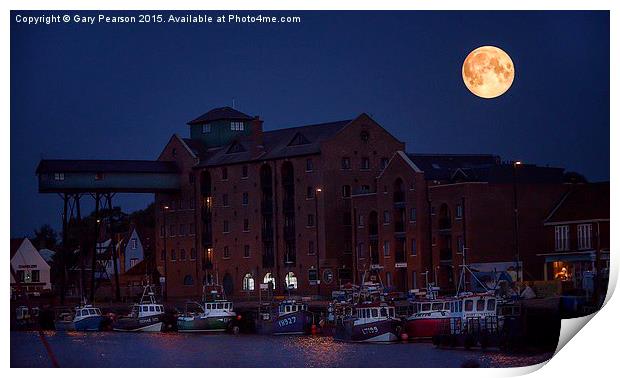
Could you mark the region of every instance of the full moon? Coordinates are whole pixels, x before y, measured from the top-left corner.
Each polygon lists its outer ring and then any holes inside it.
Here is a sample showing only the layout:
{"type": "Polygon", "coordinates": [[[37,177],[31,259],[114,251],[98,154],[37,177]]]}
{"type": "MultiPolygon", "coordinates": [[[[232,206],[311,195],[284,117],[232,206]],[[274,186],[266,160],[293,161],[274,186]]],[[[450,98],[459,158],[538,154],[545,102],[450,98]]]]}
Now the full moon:
{"type": "Polygon", "coordinates": [[[480,97],[489,99],[497,97],[505,93],[512,85],[514,78],[514,65],[508,54],[498,47],[492,46],[482,46],[472,51],[466,58],[462,67],[462,74],[463,80],[468,89],[474,94],[480,97]]]}

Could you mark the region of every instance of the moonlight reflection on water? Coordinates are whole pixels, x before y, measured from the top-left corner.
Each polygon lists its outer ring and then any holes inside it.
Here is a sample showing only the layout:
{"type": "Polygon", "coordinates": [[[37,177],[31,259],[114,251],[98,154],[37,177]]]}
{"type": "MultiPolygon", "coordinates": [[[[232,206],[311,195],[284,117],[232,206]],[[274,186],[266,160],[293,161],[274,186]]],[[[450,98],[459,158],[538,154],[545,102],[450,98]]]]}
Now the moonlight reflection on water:
{"type": "MultiPolygon", "coordinates": [[[[531,355],[509,355],[497,352],[490,352],[437,349],[429,343],[369,344],[352,344],[335,341],[329,336],[271,336],[251,335],[154,333],[148,334],[108,333],[70,333],[46,332],[47,337],[61,367],[386,367],[459,367],[466,361],[476,361],[483,367],[501,367],[524,366],[540,363],[550,358],[553,354],[531,355]]],[[[36,332],[11,332],[11,367],[50,367],[50,362],[36,332]]]]}

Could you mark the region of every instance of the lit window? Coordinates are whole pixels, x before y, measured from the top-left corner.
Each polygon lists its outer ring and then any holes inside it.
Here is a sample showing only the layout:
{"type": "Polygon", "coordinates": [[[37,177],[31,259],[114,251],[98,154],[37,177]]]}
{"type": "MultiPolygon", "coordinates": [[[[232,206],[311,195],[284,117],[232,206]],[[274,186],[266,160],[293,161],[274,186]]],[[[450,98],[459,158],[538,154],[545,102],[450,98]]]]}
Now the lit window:
{"type": "Polygon", "coordinates": [[[297,289],[298,285],[298,281],[297,278],[293,272],[288,272],[285,278],[285,282],[286,284],[288,289],[297,289]]]}
{"type": "Polygon", "coordinates": [[[244,277],[243,275],[243,290],[246,291],[253,291],[254,289],[254,278],[250,273],[246,273],[244,277]]]}

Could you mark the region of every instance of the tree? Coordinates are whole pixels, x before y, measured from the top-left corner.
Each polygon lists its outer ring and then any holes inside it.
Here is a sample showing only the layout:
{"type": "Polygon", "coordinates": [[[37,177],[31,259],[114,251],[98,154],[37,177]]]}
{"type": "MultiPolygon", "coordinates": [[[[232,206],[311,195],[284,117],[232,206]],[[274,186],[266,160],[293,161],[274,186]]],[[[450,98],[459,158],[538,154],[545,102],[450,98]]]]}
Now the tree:
{"type": "Polygon", "coordinates": [[[56,250],[58,243],[58,236],[55,230],[48,224],[43,224],[39,229],[35,229],[34,232],[33,245],[38,249],[45,249],[56,250]]]}

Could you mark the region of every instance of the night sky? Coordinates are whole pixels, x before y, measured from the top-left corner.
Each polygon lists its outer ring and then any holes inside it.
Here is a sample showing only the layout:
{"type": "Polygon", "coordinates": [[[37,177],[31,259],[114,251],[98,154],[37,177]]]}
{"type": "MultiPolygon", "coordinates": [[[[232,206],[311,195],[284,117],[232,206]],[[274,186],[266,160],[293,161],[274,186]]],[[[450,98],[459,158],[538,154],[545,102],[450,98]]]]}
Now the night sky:
{"type": "MultiPolygon", "coordinates": [[[[231,105],[234,98],[238,110],[264,118],[266,130],[352,118],[365,111],[398,138],[406,142],[408,152],[457,153],[495,153],[506,159],[561,167],[584,174],[590,181],[609,180],[610,159],[609,12],[471,12],[288,12],[303,17],[300,24],[157,24],[93,25],[59,24],[31,26],[15,23],[15,15],[37,13],[11,12],[11,237],[29,235],[44,222],[60,229],[61,200],[56,194],[38,194],[35,170],[40,158],[113,159],[155,159],[173,133],[189,136],[186,122],[212,108],[231,105]],[[472,49],[484,45],[495,45],[509,53],[516,67],[516,78],[509,92],[489,101],[475,96],[465,88],[461,76],[462,61],[472,49]]],[[[126,212],[138,209],[152,201],[152,195],[119,195],[117,202],[126,212]]],[[[278,16],[284,12],[251,12],[278,16]]],[[[224,12],[199,12],[216,16],[224,12]]]]}

